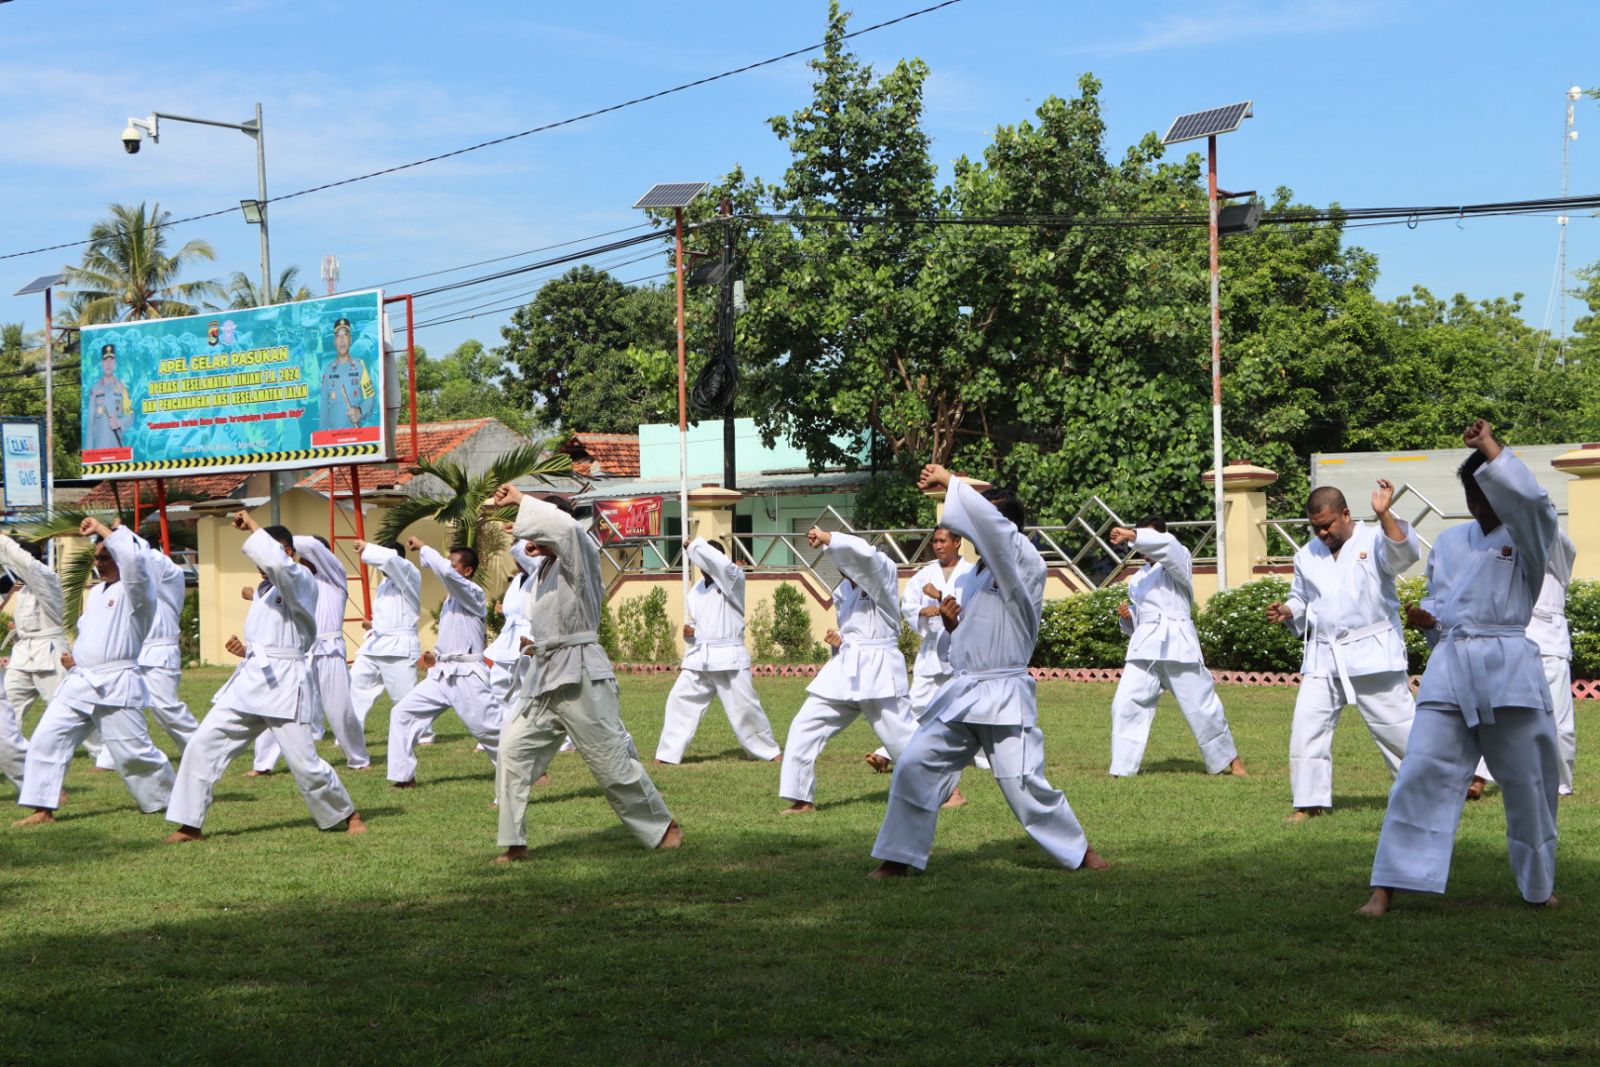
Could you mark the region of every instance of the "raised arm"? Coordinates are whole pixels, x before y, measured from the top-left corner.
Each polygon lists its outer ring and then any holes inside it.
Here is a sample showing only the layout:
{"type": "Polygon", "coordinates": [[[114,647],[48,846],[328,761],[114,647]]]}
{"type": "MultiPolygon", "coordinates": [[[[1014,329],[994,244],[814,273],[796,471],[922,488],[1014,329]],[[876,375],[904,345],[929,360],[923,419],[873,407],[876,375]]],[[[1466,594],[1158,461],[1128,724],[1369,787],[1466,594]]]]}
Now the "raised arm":
{"type": "Polygon", "coordinates": [[[728,597],[737,599],[742,598],[745,581],[744,572],[730,556],[718,551],[702,538],[696,537],[686,546],[690,562],[704,573],[728,597]]]}
{"type": "Polygon", "coordinates": [[[449,595],[453,597],[472,613],[483,613],[486,609],[486,595],[482,587],[472,578],[461,575],[452,566],[450,560],[429,546],[423,544],[418,551],[421,563],[443,583],[449,595]]]}
{"type": "Polygon", "coordinates": [[[362,549],[360,557],[364,564],[378,568],[382,574],[394,584],[411,603],[420,605],[420,572],[412,563],[394,550],[372,543],[366,543],[362,549]]]}
{"type": "Polygon", "coordinates": [[[1140,527],[1135,530],[1133,547],[1153,562],[1161,564],[1168,577],[1181,588],[1189,599],[1193,601],[1192,554],[1172,533],[1159,531],[1151,527],[1140,527]]]}
{"type": "Polygon", "coordinates": [[[1398,577],[1417,562],[1421,557],[1420,545],[1411,527],[1393,515],[1391,508],[1394,492],[1393,484],[1386,479],[1379,479],[1371,499],[1373,509],[1380,526],[1380,535],[1375,541],[1378,567],[1390,577],[1398,577]]]}
{"type": "Polygon", "coordinates": [[[894,565],[886,556],[874,549],[863,538],[840,532],[833,532],[826,546],[831,560],[843,575],[852,579],[875,604],[885,606],[895,604],[898,599],[898,585],[894,565]]]}
{"type": "Polygon", "coordinates": [[[291,614],[314,620],[316,600],[315,580],[309,571],[287,555],[282,545],[265,530],[258,527],[250,532],[243,545],[244,555],[264,573],[289,607],[291,614]]]}
{"type": "Polygon", "coordinates": [[[0,535],[0,560],[33,595],[39,602],[47,617],[60,622],[64,612],[64,598],[59,578],[44,562],[36,559],[8,536],[0,535]]]}
{"type": "Polygon", "coordinates": [[[950,477],[942,524],[972,542],[1002,590],[1010,597],[1031,598],[1033,593],[1024,576],[1024,560],[1032,568],[1043,570],[1042,557],[1017,527],[976,490],[959,479],[950,477]]]}
{"type": "Polygon", "coordinates": [[[342,590],[348,588],[348,576],[343,564],[337,555],[315,538],[307,535],[296,535],[293,540],[297,555],[313,569],[316,580],[342,590]]]}
{"type": "Polygon", "coordinates": [[[1493,439],[1490,426],[1479,421],[1464,437],[1468,444],[1478,448],[1488,461],[1474,473],[1478,484],[1508,531],[1523,559],[1522,575],[1531,597],[1536,600],[1559,528],[1556,508],[1524,463],[1510,450],[1501,448],[1493,439]],[[1474,430],[1481,425],[1482,429],[1474,440],[1474,430]]]}

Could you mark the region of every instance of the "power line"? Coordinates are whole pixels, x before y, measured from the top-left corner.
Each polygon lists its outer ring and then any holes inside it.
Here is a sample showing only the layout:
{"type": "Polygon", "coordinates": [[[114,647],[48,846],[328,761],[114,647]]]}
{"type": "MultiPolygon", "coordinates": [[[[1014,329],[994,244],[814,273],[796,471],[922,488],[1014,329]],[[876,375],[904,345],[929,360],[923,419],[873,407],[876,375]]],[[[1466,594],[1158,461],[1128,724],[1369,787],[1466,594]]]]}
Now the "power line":
{"type": "MultiPolygon", "coordinates": [[[[825,48],[834,37],[820,42],[791,50],[784,53],[573,116],[428,157],[268,198],[268,204],[277,203],[415,168],[431,163],[453,158],[544,132],[572,125],[779,63],[825,48]]],[[[941,0],[936,3],[884,21],[838,35],[837,41],[848,40],[953,6],[964,0],[941,0]]],[[[80,240],[0,255],[3,260],[87,245],[90,240],[80,240]]],[[[237,204],[218,210],[167,221],[162,225],[173,227],[238,211],[237,204]]]]}

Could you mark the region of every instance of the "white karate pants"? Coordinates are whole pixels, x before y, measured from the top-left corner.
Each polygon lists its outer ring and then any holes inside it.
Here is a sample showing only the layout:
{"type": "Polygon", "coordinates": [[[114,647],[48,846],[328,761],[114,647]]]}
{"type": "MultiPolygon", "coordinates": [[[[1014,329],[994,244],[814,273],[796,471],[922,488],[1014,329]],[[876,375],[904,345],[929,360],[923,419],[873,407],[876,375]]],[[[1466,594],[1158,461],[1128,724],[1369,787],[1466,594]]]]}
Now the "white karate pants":
{"type": "Polygon", "coordinates": [[[740,746],[754,759],[769,761],[779,755],[780,750],[754,687],[749,669],[722,671],[701,671],[684,669],[680,671],[666,701],[663,727],[654,759],[675,765],[681,762],[704,714],[713,698],[719,699],[740,746]]]}
{"type": "MultiPolygon", "coordinates": [[[[911,678],[909,700],[913,719],[920,722],[938,689],[954,675],[950,674],[930,675],[919,675],[913,674],[911,678]]],[[[990,770],[990,765],[986,756],[980,750],[973,758],[972,764],[984,770],[990,770]]],[[[881,746],[872,754],[885,759],[893,759],[886,747],[881,746]]]]}
{"type": "MultiPolygon", "coordinates": [[[[19,732],[15,738],[0,730],[0,774],[7,778],[20,792],[26,760],[26,742],[22,740],[19,732]]],[[[4,696],[0,693],[0,718],[9,713],[13,715],[12,721],[15,722],[14,714],[4,696]]]]}
{"type": "Polygon", "coordinates": [[[432,673],[396,703],[391,711],[387,753],[387,777],[392,782],[405,782],[415,779],[417,766],[416,751],[418,742],[440,714],[453,708],[471,733],[483,747],[491,762],[495,761],[501,734],[502,709],[493,698],[487,683],[486,670],[481,668],[453,676],[438,676],[432,673]]]}
{"type": "MultiPolygon", "coordinates": [[[[1573,789],[1576,748],[1575,708],[1572,692],[1570,660],[1562,657],[1540,656],[1550,692],[1560,763],[1559,795],[1572,795],[1573,789]]],[[[1480,759],[1475,775],[1489,781],[1494,780],[1484,760],[1480,759]]]]}
{"type": "Polygon", "coordinates": [[[6,692],[0,695],[0,745],[7,745],[25,754],[27,747],[27,740],[21,729],[21,712],[15,709],[10,700],[10,672],[6,671],[6,692]]]}
{"type": "Polygon", "coordinates": [[[275,735],[295,782],[318,829],[328,830],[346,820],[356,810],[352,800],[333,768],[318,755],[311,726],[301,722],[269,718],[214,706],[205,718],[184,753],[165,819],[181,826],[202,827],[212,801],[214,786],[222,777],[229,763],[265,730],[275,735]]]}
{"type": "Polygon", "coordinates": [[[1126,663],[1112,704],[1111,776],[1129,776],[1138,774],[1162,689],[1172,692],[1199,746],[1207,774],[1217,774],[1227,769],[1238,754],[1211,672],[1201,664],[1160,661],[1130,661],[1126,663]]]}
{"type": "Polygon", "coordinates": [[[1560,761],[1552,717],[1542,709],[1495,708],[1495,722],[1469,729],[1457,709],[1419,709],[1405,759],[1389,798],[1372,871],[1371,886],[1442,894],[1446,888],[1455,838],[1470,778],[1480,757],[1486,760],[1501,790],[1505,812],[1510,866],[1525,901],[1542,904],[1553,892],[1557,845],[1557,816],[1560,761]]]}
{"type": "MultiPolygon", "coordinates": [[[[313,721],[311,725],[314,740],[321,741],[330,726],[351,770],[370,767],[362,724],[356,717],[351,707],[349,669],[341,654],[315,655],[310,663],[314,674],[318,702],[312,709],[313,721]]],[[[254,744],[253,771],[269,772],[276,766],[282,755],[281,747],[272,733],[264,732],[257,737],[254,744]]]]}
{"type": "Polygon", "coordinates": [[[76,747],[97,727],[116,769],[142,812],[153,813],[165,808],[174,784],[173,768],[167,756],[152,744],[142,709],[98,706],[89,712],[53,699],[36,727],[27,754],[19,805],[54,810],[58,805],[65,774],[76,747]]]}
{"type": "Polygon", "coordinates": [[[63,677],[63,670],[31,671],[10,667],[5,670],[5,697],[14,714],[20,731],[21,720],[36,698],[47,704],[53,697],[63,677]]]}
{"type": "Polygon", "coordinates": [[[1037,727],[948,722],[933,718],[923,722],[897,761],[891,784],[887,812],[872,852],[874,858],[925,869],[934,838],[940,806],[950,796],[962,770],[980,748],[988,756],[997,785],[1027,834],[1061,866],[1079,868],[1088,848],[1087,838],[1063,793],[1053,788],[1044,776],[1043,735],[1037,727]]]}
{"type": "Polygon", "coordinates": [[[658,846],[673,818],[638,757],[620,718],[617,685],[612,678],[565,685],[525,703],[506,722],[497,763],[496,790],[499,815],[499,846],[526,846],[525,819],[531,785],[545,771],[564,739],[569,737],[621,822],[646,849],[658,846]]]}
{"type": "Polygon", "coordinates": [[[1416,709],[1405,671],[1395,671],[1353,677],[1350,682],[1355,691],[1352,699],[1337,676],[1307,676],[1302,679],[1294,710],[1290,737],[1289,768],[1294,808],[1332,808],[1332,741],[1344,705],[1353,702],[1359,710],[1392,776],[1397,772],[1405,753],[1416,709]]]}
{"type": "Polygon", "coordinates": [[[917,721],[912,717],[908,699],[904,697],[873,698],[856,701],[840,701],[809,695],[791,723],[780,768],[780,798],[812,804],[815,798],[815,764],[827,742],[863,715],[893,760],[898,761],[917,728],[917,721]]]}
{"type": "Polygon", "coordinates": [[[415,661],[407,658],[371,656],[359,651],[349,672],[349,687],[354,715],[363,726],[370,710],[380,693],[387,691],[392,701],[398,703],[417,683],[415,661]]]}
{"type": "MultiPolygon", "coordinates": [[[[156,667],[140,667],[147,692],[147,707],[157,723],[168,735],[177,747],[180,756],[198,727],[198,722],[178,695],[181,678],[181,670],[156,667]]],[[[95,760],[96,767],[103,770],[114,770],[114,763],[108,747],[102,747],[95,760]]]]}

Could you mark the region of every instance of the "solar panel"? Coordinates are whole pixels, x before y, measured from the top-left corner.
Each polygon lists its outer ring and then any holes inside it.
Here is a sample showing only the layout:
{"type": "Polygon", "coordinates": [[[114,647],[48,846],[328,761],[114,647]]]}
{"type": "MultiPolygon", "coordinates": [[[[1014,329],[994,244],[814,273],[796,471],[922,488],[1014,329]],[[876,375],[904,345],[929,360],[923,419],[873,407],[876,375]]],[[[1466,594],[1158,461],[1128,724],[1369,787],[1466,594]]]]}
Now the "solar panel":
{"type": "Polygon", "coordinates": [[[41,292],[58,284],[65,280],[67,274],[60,273],[42,276],[36,279],[13,295],[20,296],[41,292]]]}
{"type": "Polygon", "coordinates": [[[1239,103],[1180,116],[1174,120],[1162,143],[1169,144],[1231,132],[1237,129],[1241,122],[1252,115],[1252,105],[1250,101],[1239,103]]]}
{"type": "Polygon", "coordinates": [[[648,208],[669,209],[686,207],[709,188],[708,182],[681,182],[679,183],[661,183],[654,186],[632,206],[637,209],[648,208]]]}

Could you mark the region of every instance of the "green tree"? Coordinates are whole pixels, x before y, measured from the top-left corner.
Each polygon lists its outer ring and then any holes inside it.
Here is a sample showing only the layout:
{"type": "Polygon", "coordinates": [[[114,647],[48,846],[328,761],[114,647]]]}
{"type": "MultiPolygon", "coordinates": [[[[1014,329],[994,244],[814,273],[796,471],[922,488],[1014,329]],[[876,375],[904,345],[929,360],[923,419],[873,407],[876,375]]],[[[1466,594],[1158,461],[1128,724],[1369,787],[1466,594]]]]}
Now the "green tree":
{"type": "Polygon", "coordinates": [[[226,286],[227,308],[237,310],[312,299],[313,295],[305,285],[297,284],[301,268],[292,265],[280,273],[272,290],[263,297],[262,287],[250,276],[243,272],[234,272],[226,286]]]}
{"type": "Polygon", "coordinates": [[[431,359],[419,345],[416,354],[416,369],[418,396],[418,417],[420,421],[442,421],[493,417],[525,436],[534,430],[532,417],[511,397],[511,377],[503,360],[485,348],[481,342],[468,339],[440,360],[431,359]]]}
{"type": "Polygon", "coordinates": [[[675,297],[669,288],[628,286],[602,271],[581,265],[543,286],[532,302],[519,308],[501,332],[505,343],[493,353],[518,373],[506,381],[506,393],[522,410],[538,410],[541,421],[568,430],[599,432],[634,432],[639,424],[676,417],[675,297]]]}
{"type": "MultiPolygon", "coordinates": [[[[27,331],[23,323],[0,323],[0,389],[6,397],[6,415],[43,418],[45,414],[44,353],[41,334],[27,331]]],[[[76,477],[80,470],[80,384],[76,369],[76,355],[69,346],[59,346],[55,353],[53,440],[54,452],[51,470],[55,478],[76,477]]]]}
{"type": "Polygon", "coordinates": [[[197,313],[206,300],[223,297],[223,290],[214,280],[180,281],[180,275],[197,262],[215,260],[215,254],[209,243],[195,238],[169,255],[166,228],[171,213],[156,206],[113,204],[109,205],[110,216],[95,223],[90,230],[90,242],[78,267],[67,268],[68,283],[77,299],[77,325],[178,316],[197,313]]]}

